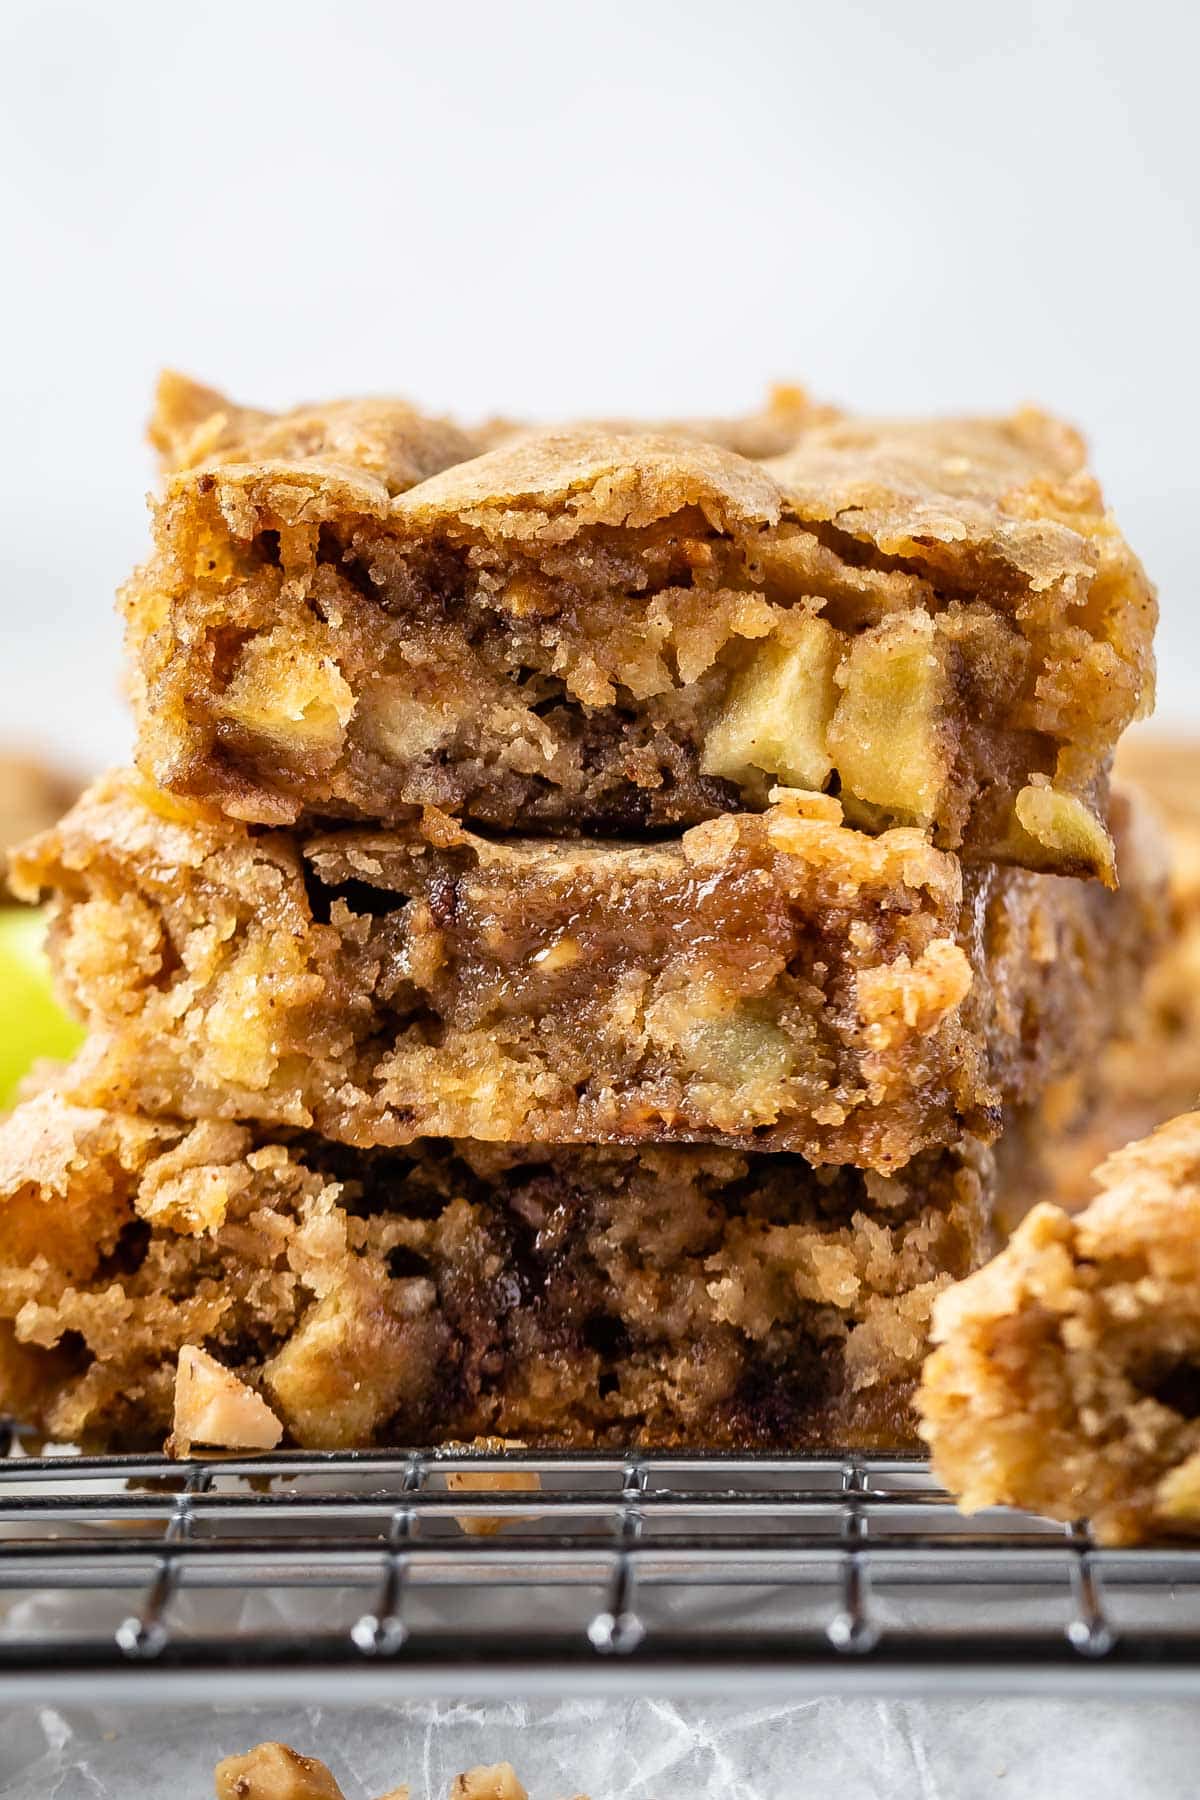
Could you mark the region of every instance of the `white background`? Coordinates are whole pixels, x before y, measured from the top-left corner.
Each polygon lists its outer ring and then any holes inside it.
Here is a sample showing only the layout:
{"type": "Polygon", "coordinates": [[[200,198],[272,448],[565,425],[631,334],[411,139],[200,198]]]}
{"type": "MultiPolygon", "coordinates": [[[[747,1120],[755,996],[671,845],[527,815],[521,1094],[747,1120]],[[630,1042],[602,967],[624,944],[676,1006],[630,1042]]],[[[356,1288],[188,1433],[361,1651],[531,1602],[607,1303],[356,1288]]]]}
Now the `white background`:
{"type": "Polygon", "coordinates": [[[1198,506],[1200,171],[1197,134],[1198,8],[1188,4],[844,2],[453,4],[4,3],[0,8],[3,387],[0,475],[5,677],[0,737],[32,736],[90,762],[125,753],[111,592],[146,544],[143,496],[152,476],[141,433],[155,371],[170,362],[248,400],[276,405],[355,390],[395,391],[465,415],[744,409],[778,376],[860,409],[1003,408],[1032,397],[1085,425],[1117,513],[1163,590],[1161,711],[1185,720],[1200,661],[1189,568],[1198,506]]]}

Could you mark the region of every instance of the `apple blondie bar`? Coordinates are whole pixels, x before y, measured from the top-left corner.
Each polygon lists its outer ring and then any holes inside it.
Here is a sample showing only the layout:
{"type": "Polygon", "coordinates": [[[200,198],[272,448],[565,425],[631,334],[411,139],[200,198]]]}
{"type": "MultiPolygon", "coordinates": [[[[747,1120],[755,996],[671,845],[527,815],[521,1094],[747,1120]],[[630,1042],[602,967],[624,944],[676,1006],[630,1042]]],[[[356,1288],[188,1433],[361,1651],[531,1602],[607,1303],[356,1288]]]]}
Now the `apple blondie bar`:
{"type": "Polygon", "coordinates": [[[769,430],[707,442],[687,430],[518,432],[476,457],[483,440],[386,402],[347,403],[274,417],[169,383],[153,433],[169,470],[155,510],[155,551],[124,592],[142,768],[161,785],[251,822],[278,824],[323,816],[399,823],[426,805],[495,828],[567,834],[685,827],[739,808],[764,808],[775,784],[838,792],[850,822],[872,830],[895,824],[930,826],[940,847],[1060,872],[1113,877],[1106,809],[1108,769],[1119,732],[1151,704],[1155,594],[1104,506],[1075,433],[1032,410],[1004,419],[896,423],[844,420],[801,404],[777,441],[795,440],[777,456],[756,460],[727,446],[770,447],[769,430]]]}
{"type": "Polygon", "coordinates": [[[802,1158],[700,1147],[563,1149],[425,1140],[403,1152],[349,1150],[313,1136],[214,1121],[188,1125],[75,1106],[48,1088],[0,1123],[0,1407],[56,1438],[94,1445],[156,1447],[173,1428],[176,1443],[268,1448],[281,1440],[317,1449],[502,1437],[541,1447],[622,1444],[796,1448],[828,1444],[895,1445],[914,1441],[909,1402],[935,1294],[989,1253],[994,1159],[976,1140],[924,1155],[895,1175],[808,1165],[802,1158]]]}
{"type": "Polygon", "coordinates": [[[1158,872],[1130,857],[1122,890],[1013,868],[963,867],[909,827],[872,837],[844,826],[832,797],[781,792],[766,812],[710,820],[668,843],[636,844],[484,838],[433,810],[409,827],[300,834],[203,817],[130,773],[100,780],[60,825],[14,858],[13,873],[28,893],[55,892],[49,944],[65,993],[91,1031],[66,1081],[80,1102],[177,1117],[255,1119],[369,1147],[434,1135],[511,1142],[719,1142],[889,1170],[968,1131],[994,1134],[1002,1107],[1036,1100],[1048,1081],[1108,1038],[1137,991],[1163,905],[1158,872]]]}
{"type": "Polygon", "coordinates": [[[1200,1531],[1200,1114],[1192,1111],[1112,1155],[1096,1174],[1100,1192],[1076,1217],[1046,1203],[1036,1207],[995,1260],[940,1299],[934,1311],[936,1348],[927,1363],[918,1404],[936,1472],[967,1509],[1008,1503],[1067,1520],[1087,1516],[1101,1541],[1116,1543],[1200,1531]]]}

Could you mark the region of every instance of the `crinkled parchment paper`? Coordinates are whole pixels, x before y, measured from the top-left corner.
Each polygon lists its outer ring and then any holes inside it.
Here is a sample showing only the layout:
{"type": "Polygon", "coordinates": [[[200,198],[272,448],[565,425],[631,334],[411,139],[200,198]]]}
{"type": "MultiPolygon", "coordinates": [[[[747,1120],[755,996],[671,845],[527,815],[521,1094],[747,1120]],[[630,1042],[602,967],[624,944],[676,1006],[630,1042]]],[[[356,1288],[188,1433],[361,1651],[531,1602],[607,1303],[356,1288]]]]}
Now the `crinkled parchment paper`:
{"type": "MultiPolygon", "coordinates": [[[[56,1705],[52,1675],[35,1704],[0,1712],[0,1797],[4,1800],[211,1800],[214,1763],[272,1737],[327,1760],[350,1800],[374,1800],[401,1781],[411,1781],[414,1800],[444,1800],[453,1775],[480,1762],[512,1761],[534,1800],[564,1800],[582,1792],[594,1800],[911,1800],[1136,1800],[1195,1800],[1200,1793],[1200,1705],[1171,1701],[823,1698],[757,1702],[748,1682],[736,1698],[428,1701],[362,1706],[159,1706],[73,1708],[56,1705]]],[[[0,1596],[0,1638],[109,1635],[142,1591],[139,1585],[121,1594],[46,1589],[0,1596]]],[[[204,1590],[204,1625],[222,1631],[329,1626],[338,1590],[204,1590]]],[[[366,1588],[342,1596],[346,1618],[355,1618],[376,1591],[376,1573],[366,1588]]],[[[184,1626],[199,1597],[188,1590],[172,1601],[174,1623],[184,1626]]],[[[1004,1597],[1021,1620],[1031,1597],[1015,1586],[1004,1597]]],[[[872,1614],[886,1621],[888,1602],[877,1592],[872,1614]]],[[[996,1624],[1003,1624],[1004,1602],[992,1601],[996,1624]]],[[[518,1609],[529,1600],[514,1588],[518,1609]]],[[[747,1604],[731,1591],[729,1605],[747,1604]]]]}
{"type": "Polygon", "coordinates": [[[51,1705],[0,1715],[0,1792],[6,1800],[210,1800],[214,1762],[266,1738],[279,1738],[329,1761],[350,1800],[371,1800],[403,1778],[412,1782],[414,1800],[443,1800],[454,1773],[482,1761],[512,1760],[534,1800],[562,1800],[581,1791],[595,1800],[982,1800],[1057,1800],[1086,1793],[1088,1800],[1192,1800],[1200,1783],[1200,1709],[1181,1703],[818,1700],[790,1705],[640,1700],[413,1704],[388,1708],[211,1709],[62,1712],[51,1705]]]}

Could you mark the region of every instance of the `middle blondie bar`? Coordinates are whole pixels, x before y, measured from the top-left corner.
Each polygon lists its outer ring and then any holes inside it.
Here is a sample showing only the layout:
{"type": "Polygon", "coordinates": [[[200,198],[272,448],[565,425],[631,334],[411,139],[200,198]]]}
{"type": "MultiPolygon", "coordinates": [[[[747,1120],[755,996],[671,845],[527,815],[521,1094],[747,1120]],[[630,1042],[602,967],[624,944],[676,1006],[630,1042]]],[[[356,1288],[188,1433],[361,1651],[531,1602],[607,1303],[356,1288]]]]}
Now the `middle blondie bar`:
{"type": "Polygon", "coordinates": [[[27,892],[58,891],[51,946],[64,985],[93,1032],[66,1085],[73,1100],[171,1117],[255,1120],[369,1148],[440,1136],[529,1144],[713,1142],[889,1171],[968,1132],[994,1136],[1004,1107],[1038,1100],[1049,1081],[1079,1063],[1118,1026],[1153,943],[1160,887],[1156,860],[1122,832],[1123,890],[996,865],[966,868],[909,828],[870,837],[845,827],[832,798],[783,792],[765,813],[724,816],[659,845],[491,841],[430,810],[414,827],[309,834],[258,830],[197,813],[131,774],[102,779],[63,822],[14,860],[13,875],[27,892]]]}

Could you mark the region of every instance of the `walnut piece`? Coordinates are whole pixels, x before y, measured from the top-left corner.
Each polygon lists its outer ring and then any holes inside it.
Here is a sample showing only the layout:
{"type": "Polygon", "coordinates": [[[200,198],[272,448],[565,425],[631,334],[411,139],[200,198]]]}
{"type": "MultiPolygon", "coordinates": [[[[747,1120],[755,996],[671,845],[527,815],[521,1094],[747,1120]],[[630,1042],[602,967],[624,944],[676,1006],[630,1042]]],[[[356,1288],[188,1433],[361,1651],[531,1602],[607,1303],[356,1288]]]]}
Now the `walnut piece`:
{"type": "Polygon", "coordinates": [[[527,1791],[517,1778],[512,1766],[506,1762],[489,1766],[480,1765],[458,1776],[451,1787],[449,1800],[528,1800],[527,1791]]]}
{"type": "MultiPolygon", "coordinates": [[[[216,1800],[344,1800],[343,1792],[327,1767],[317,1759],[303,1756],[280,1742],[264,1742],[248,1753],[224,1759],[215,1770],[216,1800]]],[[[478,1766],[455,1777],[449,1792],[449,1800],[528,1800],[528,1794],[509,1762],[478,1766]]],[[[410,1787],[404,1785],[390,1790],[379,1800],[410,1800],[410,1787]]],[[[574,1800],[586,1800],[586,1796],[577,1795],[574,1800]]]]}
{"type": "Polygon", "coordinates": [[[276,1447],[282,1435],[282,1424],[261,1397],[202,1348],[185,1344],[179,1352],[175,1389],[173,1432],[168,1448],[170,1454],[187,1458],[194,1444],[231,1449],[267,1450],[276,1447]]]}
{"type": "Polygon", "coordinates": [[[246,1754],[228,1757],[218,1764],[214,1774],[216,1800],[344,1800],[343,1791],[325,1764],[314,1758],[303,1756],[281,1742],[264,1742],[246,1754]]]}
{"type": "Polygon", "coordinates": [[[221,701],[221,716],[270,740],[285,744],[296,742],[311,753],[324,746],[333,754],[338,753],[356,701],[332,657],[293,638],[284,643],[276,642],[276,634],[269,633],[245,646],[221,701]]]}

